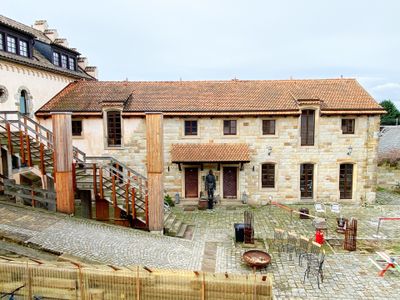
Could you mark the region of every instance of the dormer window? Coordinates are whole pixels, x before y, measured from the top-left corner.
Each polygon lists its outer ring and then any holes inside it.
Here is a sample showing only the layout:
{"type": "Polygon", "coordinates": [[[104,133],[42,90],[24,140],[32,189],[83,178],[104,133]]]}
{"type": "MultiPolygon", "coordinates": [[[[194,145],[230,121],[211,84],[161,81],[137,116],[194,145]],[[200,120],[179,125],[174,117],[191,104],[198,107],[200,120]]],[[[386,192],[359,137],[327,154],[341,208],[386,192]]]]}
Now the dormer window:
{"type": "Polygon", "coordinates": [[[22,56],[28,57],[28,43],[26,41],[20,40],[19,43],[19,54],[22,56]]]}
{"type": "Polygon", "coordinates": [[[55,52],[53,52],[53,61],[54,65],[59,66],[60,66],[60,57],[59,53],[55,52]]]}
{"type": "Polygon", "coordinates": [[[3,40],[4,36],[1,32],[0,35],[0,50],[4,50],[4,44],[3,40]]]}
{"type": "Polygon", "coordinates": [[[61,67],[63,68],[67,68],[67,56],[62,54],[61,57],[61,67]]]}
{"type": "Polygon", "coordinates": [[[69,69],[71,70],[75,70],[75,62],[74,58],[69,57],[69,69]]]}
{"type": "Polygon", "coordinates": [[[7,51],[11,53],[16,53],[16,38],[9,36],[7,36],[7,51]]]}

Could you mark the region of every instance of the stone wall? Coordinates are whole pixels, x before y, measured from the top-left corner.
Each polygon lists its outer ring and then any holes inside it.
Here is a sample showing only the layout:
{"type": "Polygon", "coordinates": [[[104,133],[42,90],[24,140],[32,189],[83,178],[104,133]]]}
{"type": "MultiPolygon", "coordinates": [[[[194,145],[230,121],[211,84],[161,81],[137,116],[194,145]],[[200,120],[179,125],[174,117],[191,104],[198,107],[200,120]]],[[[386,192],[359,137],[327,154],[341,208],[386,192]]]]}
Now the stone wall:
{"type": "Polygon", "coordinates": [[[392,167],[388,165],[380,165],[382,166],[378,166],[377,179],[377,184],[378,186],[386,189],[393,190],[395,189],[400,190],[400,167],[392,167]]]}
{"type": "MultiPolygon", "coordinates": [[[[238,199],[245,193],[251,201],[266,201],[270,195],[275,201],[288,202],[306,201],[300,199],[300,165],[304,163],[314,163],[314,196],[312,201],[339,202],[339,167],[341,163],[354,163],[353,194],[352,200],[341,200],[348,202],[374,202],[376,193],[377,149],[379,122],[379,116],[364,116],[356,117],[356,127],[354,135],[344,135],[341,131],[341,117],[316,116],[316,125],[315,146],[300,146],[300,117],[276,117],[276,134],[272,136],[262,136],[262,120],[266,118],[250,117],[236,118],[238,127],[236,136],[223,136],[223,118],[198,118],[198,136],[184,136],[184,118],[164,117],[165,190],[172,196],[176,193],[184,196],[184,168],[181,172],[176,164],[171,163],[170,149],[172,144],[179,143],[248,143],[251,153],[251,161],[244,164],[243,170],[238,171],[238,199]],[[276,181],[275,188],[261,188],[261,164],[267,162],[276,163],[276,181]]],[[[127,118],[123,120],[123,147],[119,149],[106,149],[103,119],[83,118],[83,138],[74,138],[74,144],[90,155],[113,155],[128,165],[142,173],[146,173],[145,119],[141,118],[127,118]]],[[[222,195],[222,172],[224,164],[218,172],[216,165],[203,165],[203,170],[199,170],[199,190],[204,191],[203,177],[211,167],[217,177],[217,195],[222,195]]],[[[52,122],[47,119],[41,122],[49,127],[52,122]]]]}

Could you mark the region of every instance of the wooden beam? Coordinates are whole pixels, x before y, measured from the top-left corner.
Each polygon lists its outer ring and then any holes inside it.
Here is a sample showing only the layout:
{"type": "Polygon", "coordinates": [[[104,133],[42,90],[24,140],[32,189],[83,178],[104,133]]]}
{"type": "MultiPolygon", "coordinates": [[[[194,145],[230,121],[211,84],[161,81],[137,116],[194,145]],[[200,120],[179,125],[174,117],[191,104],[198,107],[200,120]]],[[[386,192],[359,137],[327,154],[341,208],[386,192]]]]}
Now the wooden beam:
{"type": "Polygon", "coordinates": [[[99,188],[100,198],[103,199],[104,199],[103,182],[103,169],[101,166],[99,169],[99,188]]]}
{"type": "Polygon", "coordinates": [[[149,230],[152,231],[163,232],[164,207],[164,186],[163,182],[164,160],[164,155],[163,146],[164,142],[163,137],[163,117],[162,113],[146,113],[146,134],[147,156],[147,168],[148,174],[147,185],[148,187],[145,192],[146,224],[149,230]]]}
{"type": "Polygon", "coordinates": [[[97,167],[95,163],[94,162],[92,166],[93,174],[92,172],[93,176],[92,174],[93,182],[93,192],[96,197],[97,193],[97,167]]]}
{"type": "Polygon", "coordinates": [[[26,137],[26,142],[27,154],[27,158],[28,166],[31,167],[32,167],[32,161],[31,150],[30,139],[29,135],[24,136],[26,137]]]}
{"type": "Polygon", "coordinates": [[[62,213],[73,214],[75,209],[74,206],[74,194],[72,172],[73,155],[71,119],[71,113],[60,113],[52,113],[52,119],[54,153],[54,158],[55,175],[57,199],[57,211],[62,213]]]}
{"type": "Polygon", "coordinates": [[[8,143],[7,148],[8,146],[8,150],[12,156],[13,154],[13,150],[11,134],[10,124],[8,123],[6,123],[6,127],[8,143]]]}
{"type": "MultiPolygon", "coordinates": [[[[41,142],[40,145],[40,166],[41,174],[44,175],[46,174],[45,166],[44,155],[44,146],[41,142]]],[[[76,181],[76,179],[74,176],[74,180],[76,181]]],[[[75,171],[75,167],[73,170],[75,171]]]]}
{"type": "Polygon", "coordinates": [[[129,210],[130,212],[129,207],[129,184],[128,182],[125,186],[125,207],[127,215],[129,215],[129,210]]]}
{"type": "Polygon", "coordinates": [[[131,194],[132,212],[132,216],[134,220],[136,217],[136,199],[135,201],[136,193],[136,189],[134,188],[132,188],[131,194]]]}
{"type": "Polygon", "coordinates": [[[25,155],[24,140],[24,136],[22,130],[19,131],[20,143],[20,153],[21,161],[24,165],[25,163],[25,155]]]}

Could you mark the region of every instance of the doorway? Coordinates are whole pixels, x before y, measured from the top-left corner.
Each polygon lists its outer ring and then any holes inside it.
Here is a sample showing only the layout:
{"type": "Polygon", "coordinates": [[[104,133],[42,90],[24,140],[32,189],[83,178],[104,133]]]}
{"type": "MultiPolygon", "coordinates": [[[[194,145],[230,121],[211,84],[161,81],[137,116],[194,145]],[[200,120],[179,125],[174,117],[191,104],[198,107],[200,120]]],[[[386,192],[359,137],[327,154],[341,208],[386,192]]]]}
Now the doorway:
{"type": "Polygon", "coordinates": [[[236,199],[237,197],[237,172],[238,168],[236,167],[224,167],[223,170],[223,198],[227,198],[236,199]]]}
{"type": "Polygon", "coordinates": [[[198,198],[198,168],[185,168],[185,198],[198,198]]]}

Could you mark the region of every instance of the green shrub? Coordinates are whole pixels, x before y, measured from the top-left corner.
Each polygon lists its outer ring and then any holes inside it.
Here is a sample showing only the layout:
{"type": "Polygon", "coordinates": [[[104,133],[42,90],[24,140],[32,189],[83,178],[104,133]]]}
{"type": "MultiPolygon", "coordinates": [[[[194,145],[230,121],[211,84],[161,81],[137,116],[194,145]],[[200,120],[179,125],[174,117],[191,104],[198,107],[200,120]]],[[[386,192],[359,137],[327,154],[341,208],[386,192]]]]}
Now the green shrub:
{"type": "Polygon", "coordinates": [[[166,202],[170,207],[174,207],[175,205],[174,201],[173,201],[171,196],[168,194],[167,193],[164,197],[164,202],[166,202]]]}

